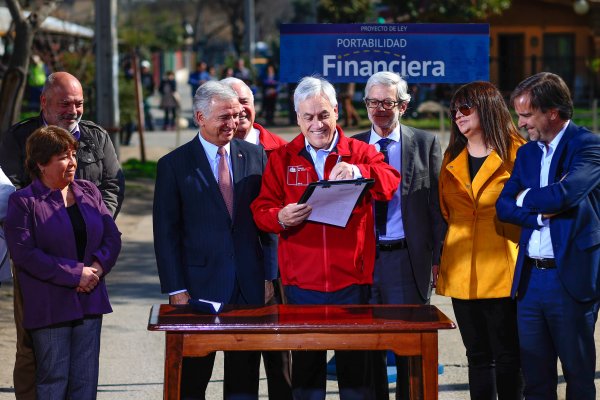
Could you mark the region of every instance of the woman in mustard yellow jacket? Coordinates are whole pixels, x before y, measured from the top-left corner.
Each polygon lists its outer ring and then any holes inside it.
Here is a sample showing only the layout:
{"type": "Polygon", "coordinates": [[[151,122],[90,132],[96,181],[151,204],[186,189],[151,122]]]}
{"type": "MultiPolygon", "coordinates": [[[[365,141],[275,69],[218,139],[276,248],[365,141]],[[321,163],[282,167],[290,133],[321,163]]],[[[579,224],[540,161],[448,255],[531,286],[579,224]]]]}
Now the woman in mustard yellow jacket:
{"type": "Polygon", "coordinates": [[[500,92],[489,82],[473,82],[459,88],[451,100],[452,129],[449,144],[444,156],[439,182],[442,214],[449,225],[444,243],[436,290],[438,294],[452,297],[452,303],[469,362],[469,383],[471,399],[481,399],[516,400],[522,398],[522,385],[516,318],[516,303],[509,297],[516,259],[519,231],[516,226],[499,222],[496,216],[495,204],[501,190],[511,174],[517,149],[524,141],[519,135],[500,92]]]}

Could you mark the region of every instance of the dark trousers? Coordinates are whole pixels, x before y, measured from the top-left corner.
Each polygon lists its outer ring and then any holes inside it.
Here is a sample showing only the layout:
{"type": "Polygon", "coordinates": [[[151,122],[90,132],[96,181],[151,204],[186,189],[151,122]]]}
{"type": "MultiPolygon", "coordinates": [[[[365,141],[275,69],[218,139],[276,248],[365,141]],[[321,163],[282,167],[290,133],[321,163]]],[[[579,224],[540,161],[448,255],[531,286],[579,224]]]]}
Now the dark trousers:
{"type": "MultiPolygon", "coordinates": [[[[224,369],[223,398],[227,400],[257,400],[259,387],[260,351],[224,351],[224,369]]],[[[205,399],[206,389],[212,375],[215,353],[204,357],[184,358],[182,367],[181,394],[182,399],[205,399]]],[[[248,304],[236,284],[229,304],[248,304]]]]}
{"type": "Polygon", "coordinates": [[[533,268],[524,272],[527,281],[526,288],[520,295],[517,304],[517,311],[522,364],[525,381],[525,395],[527,400],[557,400],[557,357],[561,361],[563,372],[567,384],[566,399],[589,400],[597,399],[594,381],[596,357],[595,350],[594,333],[598,312],[599,301],[581,302],[574,300],[564,288],[559,278],[557,269],[548,269],[544,270],[533,268]]]}
{"type": "Polygon", "coordinates": [[[165,108],[164,109],[164,116],[163,127],[164,129],[168,129],[170,127],[175,127],[176,122],[177,124],[176,117],[176,108],[174,107],[167,107],[165,108]]]}
{"type": "Polygon", "coordinates": [[[13,269],[14,309],[14,317],[16,329],[16,356],[13,374],[13,379],[16,400],[36,400],[36,363],[32,339],[30,334],[23,326],[23,301],[17,274],[12,264],[10,265],[13,269]]]}
{"type": "MultiPolygon", "coordinates": [[[[269,399],[274,400],[292,400],[291,377],[291,351],[263,351],[262,354],[267,380],[269,399]]],[[[282,293],[282,288],[279,279],[273,281],[274,289],[274,295],[266,304],[268,305],[283,304],[282,293]]]]}
{"type": "MultiPolygon", "coordinates": [[[[415,281],[407,248],[390,251],[379,251],[375,264],[374,275],[374,280],[371,290],[370,304],[425,304],[426,302],[420,294],[415,281]]],[[[372,354],[372,372],[378,400],[389,400],[389,386],[387,376],[387,353],[375,350],[372,354]]],[[[396,400],[409,400],[409,358],[396,356],[397,381],[396,388],[396,400]]]]}
{"type": "Polygon", "coordinates": [[[58,400],[67,399],[96,400],[99,369],[100,337],[102,322],[102,316],[93,316],[74,321],[58,324],[43,328],[30,330],[37,362],[36,379],[36,389],[38,399],[54,399],[58,400]]]}
{"type": "Polygon", "coordinates": [[[520,364],[516,311],[516,302],[510,298],[463,300],[453,298],[452,302],[455,315],[466,351],[468,362],[470,395],[472,400],[495,400],[497,395],[498,400],[522,400],[523,386],[520,364]]]}
{"type": "Polygon", "coordinates": [[[146,132],[147,131],[153,131],[154,129],[154,123],[153,118],[151,112],[151,106],[148,97],[144,97],[143,101],[144,123],[146,132]]]}
{"type": "MultiPolygon", "coordinates": [[[[374,399],[375,395],[370,374],[370,352],[362,351],[335,351],[336,367],[339,391],[341,400],[365,400],[374,399]]],[[[293,399],[298,400],[321,400],[326,398],[326,351],[292,351],[292,383],[293,399]]],[[[369,289],[367,285],[353,285],[335,292],[322,292],[302,289],[295,286],[285,286],[285,294],[289,304],[367,304],[369,289]]]]}

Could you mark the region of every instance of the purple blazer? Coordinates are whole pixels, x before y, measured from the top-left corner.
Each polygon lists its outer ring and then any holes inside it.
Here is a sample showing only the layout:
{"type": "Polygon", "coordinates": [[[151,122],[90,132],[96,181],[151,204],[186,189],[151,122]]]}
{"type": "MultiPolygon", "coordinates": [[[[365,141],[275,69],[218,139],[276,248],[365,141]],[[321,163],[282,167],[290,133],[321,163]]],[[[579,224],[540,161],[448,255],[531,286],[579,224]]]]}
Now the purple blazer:
{"type": "Polygon", "coordinates": [[[31,329],[45,327],[53,324],[80,319],[86,315],[103,314],[112,312],[107,293],[104,278],[116,262],[121,246],[121,235],[96,186],[88,181],[76,180],[71,185],[76,202],[86,223],[87,241],[83,263],[77,261],[76,243],[72,225],[59,190],[50,190],[41,181],[36,179],[28,186],[12,194],[9,199],[7,215],[4,224],[7,244],[18,276],[23,298],[24,328],[31,329]],[[90,294],[76,292],[84,266],[89,266],[95,259],[102,265],[105,276],[90,294]]]}

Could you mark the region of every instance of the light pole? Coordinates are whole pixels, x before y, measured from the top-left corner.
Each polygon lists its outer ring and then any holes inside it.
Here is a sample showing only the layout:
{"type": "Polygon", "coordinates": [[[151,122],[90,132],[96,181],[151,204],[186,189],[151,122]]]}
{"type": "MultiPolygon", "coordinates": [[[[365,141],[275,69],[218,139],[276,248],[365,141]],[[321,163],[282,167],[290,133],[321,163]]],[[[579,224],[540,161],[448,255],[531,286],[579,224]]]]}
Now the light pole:
{"type": "Polygon", "coordinates": [[[116,20],[117,10],[117,0],[109,0],[96,2],[95,12],[96,62],[96,101],[97,123],[105,128],[108,132],[113,142],[117,155],[119,155],[119,142],[116,137],[120,127],[120,121],[118,91],[118,61],[117,38],[116,20]]]}

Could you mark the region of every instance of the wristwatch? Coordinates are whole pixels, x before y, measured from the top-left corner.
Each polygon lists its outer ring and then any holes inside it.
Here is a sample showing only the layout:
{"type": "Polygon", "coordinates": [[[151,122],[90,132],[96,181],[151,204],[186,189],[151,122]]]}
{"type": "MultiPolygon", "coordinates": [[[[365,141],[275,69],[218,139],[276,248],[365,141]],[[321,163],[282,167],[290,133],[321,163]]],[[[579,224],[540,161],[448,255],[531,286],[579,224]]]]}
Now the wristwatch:
{"type": "Polygon", "coordinates": [[[280,226],[281,226],[284,231],[285,229],[286,231],[287,227],[282,221],[278,219],[277,221],[280,226]]]}

